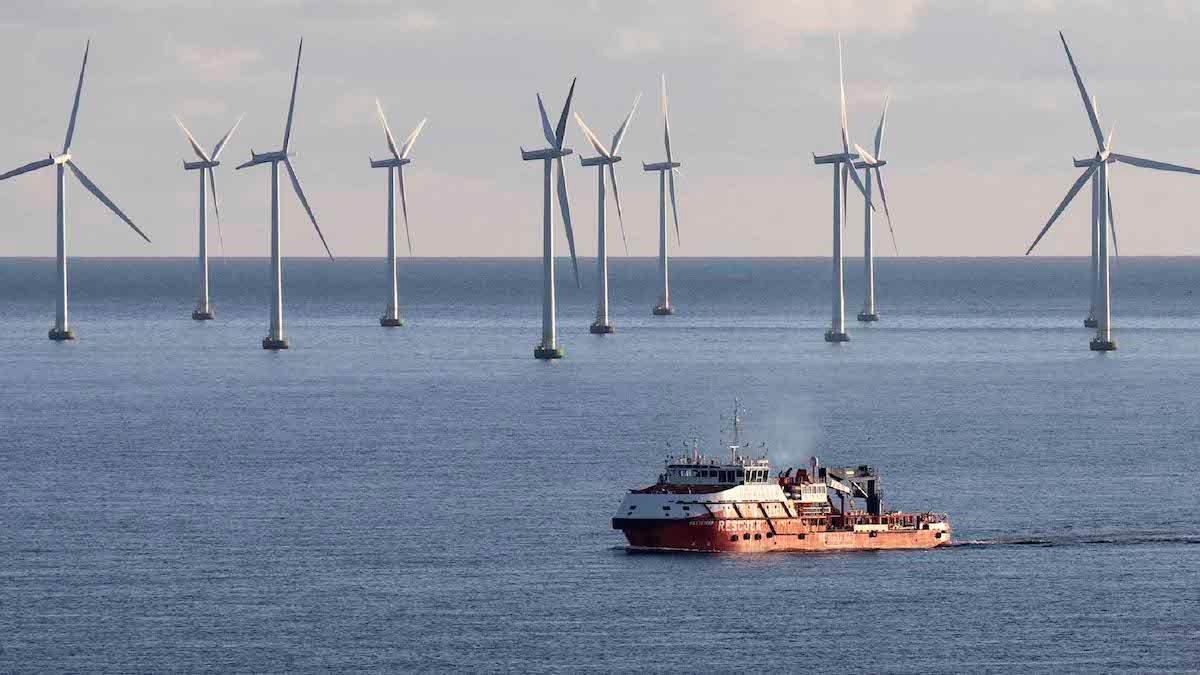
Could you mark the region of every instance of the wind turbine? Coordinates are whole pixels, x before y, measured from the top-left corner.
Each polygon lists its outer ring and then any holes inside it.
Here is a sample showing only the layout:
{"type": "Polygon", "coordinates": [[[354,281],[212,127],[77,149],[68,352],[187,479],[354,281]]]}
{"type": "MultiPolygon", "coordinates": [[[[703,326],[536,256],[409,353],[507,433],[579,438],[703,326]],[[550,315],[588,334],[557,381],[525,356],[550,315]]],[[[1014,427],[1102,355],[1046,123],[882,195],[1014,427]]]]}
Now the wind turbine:
{"type": "Polygon", "coordinates": [[[66,252],[65,173],[68,168],[83,186],[146,241],[151,241],[81,170],[73,160],[69,152],[74,133],[90,45],[90,39],[86,46],[62,152],[56,155],[52,151],[47,158],[30,163],[0,175],[0,181],[52,165],[56,166],[57,206],[56,210],[57,228],[57,243],[56,254],[58,281],[58,292],[56,298],[56,321],[48,334],[49,339],[57,341],[72,340],[76,337],[68,322],[67,266],[66,252]]]}
{"type": "Polygon", "coordinates": [[[378,115],[384,131],[388,148],[392,155],[392,159],[378,160],[370,159],[371,168],[388,168],[388,195],[387,228],[388,265],[390,278],[390,294],[385,315],[380,318],[380,325],[386,327],[399,327],[405,325],[398,312],[398,301],[395,220],[395,185],[397,181],[399,186],[409,253],[411,257],[412,252],[411,237],[408,223],[405,191],[402,167],[412,161],[407,156],[426,122],[423,118],[400,147],[396,145],[380,103],[377,98],[376,103],[378,115]],[[398,180],[393,183],[393,173],[398,180]]]}
{"type": "Polygon", "coordinates": [[[873,229],[873,206],[870,199],[872,192],[872,169],[879,186],[880,194],[892,239],[893,249],[897,250],[881,172],[881,168],[888,163],[881,158],[881,148],[889,99],[885,98],[883,109],[874,140],[874,151],[873,155],[855,143],[854,147],[862,161],[853,163],[855,168],[865,170],[865,192],[867,197],[864,201],[864,257],[866,288],[864,306],[856,318],[861,322],[875,322],[880,319],[875,306],[875,283],[873,229]]]}
{"type": "Polygon", "coordinates": [[[576,80],[573,79],[556,127],[552,127],[539,94],[537,100],[543,132],[549,147],[540,150],[528,151],[520,148],[523,161],[542,160],[544,165],[543,198],[543,284],[542,337],[540,343],[535,347],[534,356],[539,359],[556,359],[564,357],[564,350],[557,344],[554,269],[555,263],[552,231],[553,209],[551,190],[551,167],[554,163],[557,168],[556,192],[571,256],[576,284],[580,285],[570,213],[563,157],[572,153],[572,149],[563,147],[570,107],[576,80]]]}
{"type": "Polygon", "coordinates": [[[833,272],[833,294],[831,327],[823,336],[826,342],[849,342],[849,337],[845,329],[844,275],[842,245],[842,227],[846,199],[847,177],[851,178],[865,198],[868,209],[873,209],[870,194],[860,179],[854,166],[854,161],[859,159],[859,154],[850,150],[843,75],[841,41],[839,35],[838,44],[841,136],[842,152],[823,156],[814,155],[814,164],[832,164],[834,168],[833,177],[833,250],[832,254],[833,272]]]}
{"type": "Polygon", "coordinates": [[[1089,96],[1064,36],[1060,31],[1060,38],[1082,99],[1097,146],[1096,154],[1090,159],[1073,161],[1076,167],[1085,169],[1075,182],[1027,251],[1028,256],[1070,203],[1086,182],[1092,181],[1093,193],[1093,235],[1099,240],[1096,247],[1098,272],[1095,281],[1099,305],[1096,312],[1096,335],[1088,342],[1092,351],[1113,351],[1118,346],[1111,333],[1111,298],[1108,244],[1109,228],[1113,237],[1114,249],[1116,245],[1115,223],[1112,218],[1108,165],[1117,162],[1145,168],[1194,174],[1200,174],[1200,170],[1188,167],[1112,152],[1112,131],[1105,140],[1093,100],[1089,96]]]}
{"type": "Polygon", "coordinates": [[[290,160],[294,153],[289,153],[289,147],[303,43],[301,38],[298,50],[287,120],[281,150],[259,154],[251,148],[251,159],[237,167],[238,170],[268,162],[271,166],[271,265],[273,280],[269,334],[262,341],[262,349],[279,350],[288,348],[289,344],[284,335],[282,312],[282,272],[280,250],[279,183],[279,163],[284,164],[295,192],[314,227],[330,259],[332,255],[302,189],[300,181],[290,160]]]}
{"type": "Polygon", "coordinates": [[[628,254],[628,246],[624,231],[614,165],[623,159],[618,153],[620,144],[640,99],[640,94],[636,97],[631,109],[613,137],[611,145],[607,150],[596,136],[576,112],[575,117],[585,136],[599,156],[589,158],[581,158],[581,166],[596,166],[598,179],[598,241],[597,258],[598,280],[598,296],[595,322],[590,325],[590,332],[594,334],[604,334],[613,333],[614,329],[609,316],[608,285],[608,262],[606,250],[605,200],[605,173],[607,169],[617,207],[623,240],[628,254]]]}
{"type": "Polygon", "coordinates": [[[662,80],[661,104],[664,128],[664,144],[667,160],[663,162],[651,164],[642,163],[644,171],[658,171],[660,180],[659,257],[659,271],[662,281],[662,289],[658,303],[653,310],[654,316],[664,316],[674,314],[669,298],[669,275],[668,268],[666,215],[665,202],[666,198],[665,187],[669,182],[671,207],[677,236],[677,243],[680,243],[679,229],[676,205],[674,173],[681,163],[673,161],[670,139],[668,111],[668,99],[664,74],[662,80]]]}
{"type": "Polygon", "coordinates": [[[193,162],[183,161],[184,170],[199,170],[199,239],[198,266],[200,278],[200,293],[198,303],[192,314],[192,320],[211,320],[215,317],[209,299],[209,279],[207,241],[207,220],[205,175],[207,174],[212,192],[214,209],[219,227],[220,222],[218,197],[213,169],[220,164],[219,157],[229,139],[240,123],[242,116],[216,144],[211,154],[205,152],[188,130],[180,118],[176,115],[176,121],[188,139],[193,151],[200,161],[193,162]]]}

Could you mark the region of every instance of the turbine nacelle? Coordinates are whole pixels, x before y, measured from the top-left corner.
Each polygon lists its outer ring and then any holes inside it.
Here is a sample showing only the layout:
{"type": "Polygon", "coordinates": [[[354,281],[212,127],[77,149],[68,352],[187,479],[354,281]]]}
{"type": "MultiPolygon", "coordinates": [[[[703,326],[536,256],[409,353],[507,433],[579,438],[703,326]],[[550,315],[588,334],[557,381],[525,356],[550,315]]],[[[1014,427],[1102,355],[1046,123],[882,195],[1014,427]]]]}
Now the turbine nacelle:
{"type": "Polygon", "coordinates": [[[869,163],[865,161],[855,161],[853,164],[854,168],[859,169],[864,169],[887,166],[887,160],[878,160],[874,163],[869,163]]]}
{"type": "Polygon", "coordinates": [[[853,162],[859,159],[858,153],[854,152],[845,152],[826,155],[813,155],[814,163],[819,165],[824,164],[831,164],[841,162],[853,162]]]}
{"type": "Polygon", "coordinates": [[[668,161],[666,162],[662,162],[649,164],[643,163],[643,167],[644,171],[652,172],[653,171],[667,171],[683,166],[678,162],[668,161]]]}
{"type": "Polygon", "coordinates": [[[406,158],[397,160],[395,157],[386,159],[378,160],[370,159],[370,166],[373,168],[397,168],[409,164],[413,160],[406,158]]]}
{"type": "Polygon", "coordinates": [[[185,170],[200,170],[213,168],[220,165],[220,161],[205,161],[189,162],[183,159],[182,163],[185,170]]]}
{"type": "Polygon", "coordinates": [[[614,155],[609,157],[599,156],[587,158],[580,158],[581,162],[581,166],[588,166],[611,165],[616,163],[622,161],[622,157],[618,155],[614,155]]]}
{"type": "Polygon", "coordinates": [[[547,148],[539,150],[527,151],[521,148],[522,159],[526,161],[535,160],[542,160],[557,159],[572,154],[573,150],[569,148],[547,148]]]}
{"type": "Polygon", "coordinates": [[[1079,159],[1073,159],[1073,165],[1078,168],[1084,168],[1103,163],[1116,163],[1118,160],[1109,153],[1105,153],[1107,156],[1102,159],[1098,156],[1091,158],[1081,160],[1079,159]]]}
{"type": "Polygon", "coordinates": [[[54,165],[63,165],[70,161],[73,156],[69,153],[64,153],[57,155],[50,153],[49,158],[53,161],[54,165]]]}
{"type": "Polygon", "coordinates": [[[285,162],[291,157],[295,157],[296,153],[291,153],[284,150],[277,151],[259,154],[251,150],[252,159],[235,168],[240,169],[260,164],[272,162],[285,162]]]}

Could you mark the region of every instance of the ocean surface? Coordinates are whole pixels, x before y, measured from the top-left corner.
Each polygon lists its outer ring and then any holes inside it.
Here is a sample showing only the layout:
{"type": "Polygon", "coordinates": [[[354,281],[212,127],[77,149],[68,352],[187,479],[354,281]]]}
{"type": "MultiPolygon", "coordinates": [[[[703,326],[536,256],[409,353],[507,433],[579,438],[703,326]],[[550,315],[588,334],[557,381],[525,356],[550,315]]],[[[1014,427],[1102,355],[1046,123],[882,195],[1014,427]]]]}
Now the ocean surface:
{"type": "Polygon", "coordinates": [[[588,334],[594,303],[594,265],[581,260],[582,290],[573,287],[569,264],[559,266],[561,362],[532,359],[539,332],[539,263],[534,260],[401,260],[404,329],[381,329],[386,271],[382,260],[285,261],[286,353],[261,350],[268,312],[267,262],[213,259],[214,322],[192,322],[194,262],[187,260],[71,260],[71,320],[80,340],[62,345],[45,339],[53,314],[54,261],[0,259],[0,672],[545,671],[1176,672],[1200,670],[1200,259],[1120,259],[1114,266],[1115,353],[1089,352],[1085,259],[882,259],[878,267],[880,324],[854,322],[863,294],[859,261],[847,262],[849,344],[827,345],[829,266],[827,260],[679,260],[672,263],[674,317],[653,318],[655,261],[614,259],[610,267],[614,336],[588,334]],[[712,450],[736,396],[745,405],[746,436],[766,443],[779,469],[814,454],[828,465],[870,463],[882,471],[886,508],[949,512],[955,545],[920,552],[732,555],[630,555],[609,522],[625,490],[654,482],[664,456],[695,437],[712,450]]]}

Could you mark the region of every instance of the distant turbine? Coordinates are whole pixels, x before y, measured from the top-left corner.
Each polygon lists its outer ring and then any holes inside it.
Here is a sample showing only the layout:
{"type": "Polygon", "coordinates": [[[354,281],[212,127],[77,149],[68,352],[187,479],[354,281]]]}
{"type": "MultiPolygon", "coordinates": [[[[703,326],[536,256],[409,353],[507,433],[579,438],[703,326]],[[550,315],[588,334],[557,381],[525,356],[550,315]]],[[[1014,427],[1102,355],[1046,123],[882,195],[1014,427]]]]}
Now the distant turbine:
{"type": "Polygon", "coordinates": [[[1093,190],[1093,236],[1099,241],[1096,247],[1098,272],[1095,277],[1095,295],[1100,300],[1095,315],[1097,333],[1088,345],[1092,351],[1113,351],[1118,346],[1111,333],[1111,301],[1108,245],[1109,227],[1116,249],[1116,233],[1111,208],[1108,164],[1117,162],[1145,168],[1194,174],[1200,174],[1198,169],[1111,152],[1112,131],[1106,141],[1101,128],[1094,101],[1088,94],[1065,39],[1060,31],[1060,37],[1082,99],[1097,146],[1095,157],[1085,160],[1074,160],[1075,167],[1085,168],[1027,251],[1028,256],[1085,184],[1091,179],[1093,190]]]}
{"type": "Polygon", "coordinates": [[[843,152],[821,156],[814,155],[814,164],[832,164],[834,168],[833,199],[833,250],[832,254],[833,272],[833,295],[831,328],[824,335],[826,342],[845,342],[850,339],[845,329],[844,302],[844,278],[842,244],[842,223],[845,217],[844,208],[848,177],[852,179],[865,198],[868,209],[874,209],[870,194],[858,176],[853,162],[859,158],[859,153],[850,151],[842,63],[840,36],[838,42],[841,139],[843,152]]]}
{"type": "Polygon", "coordinates": [[[552,231],[553,207],[551,192],[551,164],[555,164],[557,168],[557,178],[556,191],[569,247],[577,286],[580,282],[575,251],[563,157],[572,153],[572,149],[563,147],[570,107],[575,85],[574,78],[556,127],[551,128],[547,114],[539,94],[537,98],[543,133],[550,146],[542,150],[526,151],[520,148],[523,161],[542,160],[544,165],[543,226],[543,283],[542,338],[534,351],[535,359],[556,359],[564,357],[564,350],[557,344],[554,269],[554,252],[552,231]]]}
{"type": "Polygon", "coordinates": [[[252,159],[238,166],[237,170],[268,162],[271,166],[271,264],[273,279],[269,333],[262,341],[263,349],[277,350],[289,348],[289,344],[284,335],[282,312],[282,274],[280,250],[279,185],[278,165],[282,162],[286,168],[295,192],[314,227],[330,259],[333,257],[301,187],[300,181],[290,160],[294,153],[288,153],[303,43],[301,38],[298,51],[288,115],[281,150],[259,154],[251,150],[252,159]]]}
{"type": "Polygon", "coordinates": [[[392,155],[392,159],[378,160],[370,159],[371,168],[388,168],[387,246],[388,250],[388,266],[390,278],[390,294],[385,315],[380,318],[380,325],[386,327],[399,327],[404,325],[398,311],[398,300],[395,223],[395,183],[392,176],[395,174],[399,186],[409,254],[412,255],[411,235],[409,230],[403,172],[403,166],[411,162],[408,156],[415,141],[427,121],[423,118],[400,147],[396,145],[380,103],[377,98],[376,103],[378,115],[384,131],[388,148],[392,155]]]}
{"type": "Polygon", "coordinates": [[[658,303],[653,310],[655,316],[664,316],[674,314],[670,305],[667,245],[666,211],[665,207],[666,193],[665,184],[669,182],[670,198],[673,218],[677,235],[677,243],[680,243],[679,228],[676,205],[674,174],[681,163],[673,161],[671,145],[668,112],[668,99],[664,74],[662,80],[661,106],[664,126],[664,143],[667,160],[663,162],[643,165],[644,171],[657,171],[660,177],[659,270],[662,282],[662,288],[658,303]]]}
{"type": "Polygon", "coordinates": [[[0,175],[0,181],[25,173],[53,165],[57,167],[57,252],[58,293],[56,299],[56,320],[48,335],[49,339],[59,341],[76,339],[68,321],[68,310],[65,207],[65,169],[69,168],[82,185],[144,239],[149,242],[149,238],[89,179],[73,161],[69,151],[74,132],[90,44],[89,40],[86,46],[63,149],[57,156],[51,152],[48,158],[30,163],[0,175]]]}
{"type": "Polygon", "coordinates": [[[872,169],[877,180],[892,239],[893,247],[898,254],[888,208],[881,168],[888,163],[881,158],[881,148],[889,99],[885,98],[883,109],[874,140],[874,156],[855,143],[854,147],[863,161],[854,162],[855,169],[865,169],[865,192],[868,198],[864,200],[864,258],[866,287],[864,306],[856,318],[861,322],[874,322],[880,320],[875,305],[875,273],[874,266],[875,258],[873,238],[873,206],[870,199],[872,191],[872,169]]]}
{"type": "Polygon", "coordinates": [[[199,170],[199,240],[198,263],[200,282],[200,293],[197,305],[192,314],[193,320],[212,320],[214,316],[209,297],[209,285],[207,239],[206,193],[205,174],[207,173],[213,196],[213,203],[218,225],[220,225],[219,204],[213,169],[220,164],[218,159],[227,142],[240,123],[241,116],[216,145],[210,155],[203,150],[178,116],[176,122],[185,134],[194,152],[201,161],[195,162],[183,161],[184,170],[199,170]]]}
{"type": "Polygon", "coordinates": [[[631,109],[613,137],[610,148],[606,150],[600,141],[576,112],[575,117],[585,136],[599,156],[590,158],[581,158],[581,166],[596,166],[598,179],[598,241],[597,258],[598,280],[598,297],[595,321],[591,324],[590,332],[596,334],[606,334],[615,331],[609,316],[608,287],[608,262],[606,248],[605,207],[605,172],[606,168],[611,181],[627,256],[628,248],[624,230],[614,165],[623,159],[617,154],[623,137],[640,98],[640,94],[636,97],[631,109]]]}

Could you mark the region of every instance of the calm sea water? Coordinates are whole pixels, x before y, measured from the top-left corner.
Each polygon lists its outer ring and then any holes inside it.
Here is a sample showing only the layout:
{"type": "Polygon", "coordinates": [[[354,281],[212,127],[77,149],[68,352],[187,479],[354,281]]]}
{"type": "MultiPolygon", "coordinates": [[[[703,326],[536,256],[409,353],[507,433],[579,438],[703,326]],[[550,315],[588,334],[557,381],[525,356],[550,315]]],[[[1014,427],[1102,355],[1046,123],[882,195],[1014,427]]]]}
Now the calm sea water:
{"type": "Polygon", "coordinates": [[[1085,260],[880,260],[880,325],[854,323],[862,287],[857,263],[847,269],[852,343],[826,345],[828,263],[816,260],[681,260],[673,264],[675,318],[654,318],[653,260],[612,261],[615,336],[588,335],[594,284],[591,264],[582,263],[584,290],[575,290],[562,266],[560,328],[567,359],[549,364],[530,358],[539,331],[538,264],[532,260],[402,261],[401,289],[407,328],[382,329],[384,266],[378,260],[288,260],[284,267],[288,353],[264,353],[267,264],[260,260],[213,261],[214,323],[192,322],[191,261],[78,260],[70,267],[76,344],[51,344],[53,261],[0,259],[0,671],[279,671],[283,670],[670,671],[792,670],[881,672],[1184,671],[1200,669],[1200,416],[1200,260],[1122,259],[1114,270],[1117,353],[1087,351],[1085,260]],[[933,551],[762,556],[630,555],[609,520],[624,490],[652,481],[666,452],[696,434],[712,447],[735,396],[747,407],[747,434],[768,444],[779,467],[816,453],[827,464],[869,462],[882,469],[887,507],[950,512],[958,545],[933,551]]]}

